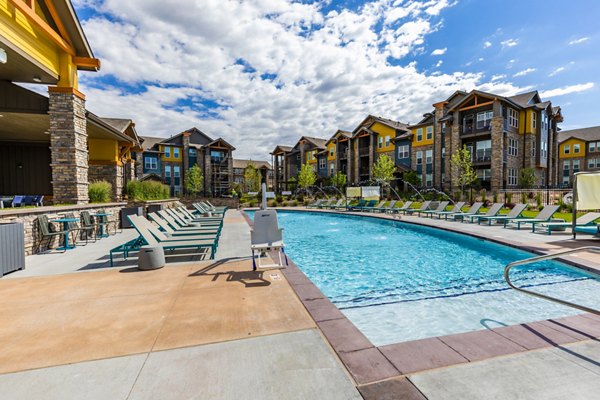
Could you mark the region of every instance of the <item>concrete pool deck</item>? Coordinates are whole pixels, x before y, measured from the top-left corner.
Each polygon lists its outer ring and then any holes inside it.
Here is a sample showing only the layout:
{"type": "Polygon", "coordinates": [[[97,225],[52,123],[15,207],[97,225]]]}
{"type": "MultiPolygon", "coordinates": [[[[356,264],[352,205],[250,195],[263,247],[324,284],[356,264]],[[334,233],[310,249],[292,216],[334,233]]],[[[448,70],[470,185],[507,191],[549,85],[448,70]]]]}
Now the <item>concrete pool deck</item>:
{"type": "MultiPolygon", "coordinates": [[[[0,279],[0,292],[5,300],[0,306],[0,338],[5,344],[0,354],[0,394],[9,399],[63,399],[78,398],[101,399],[361,399],[442,399],[553,398],[590,399],[600,391],[600,318],[588,315],[452,336],[378,347],[372,345],[293,263],[281,271],[252,272],[249,256],[249,227],[240,211],[230,210],[227,214],[216,260],[174,263],[158,271],[136,271],[135,261],[109,269],[99,247],[80,249],[52,256],[52,266],[44,265],[44,258],[28,259],[27,269],[0,279]],[[81,269],[86,265],[101,266],[81,269]]],[[[507,240],[527,240],[528,247],[561,249],[566,238],[512,231],[507,240]]],[[[456,229],[478,229],[471,225],[454,223],[456,229]]],[[[579,258],[592,265],[597,261],[582,254],[579,258]]],[[[487,235],[488,226],[478,228],[487,235]]],[[[493,235],[502,235],[492,226],[493,235]]]]}

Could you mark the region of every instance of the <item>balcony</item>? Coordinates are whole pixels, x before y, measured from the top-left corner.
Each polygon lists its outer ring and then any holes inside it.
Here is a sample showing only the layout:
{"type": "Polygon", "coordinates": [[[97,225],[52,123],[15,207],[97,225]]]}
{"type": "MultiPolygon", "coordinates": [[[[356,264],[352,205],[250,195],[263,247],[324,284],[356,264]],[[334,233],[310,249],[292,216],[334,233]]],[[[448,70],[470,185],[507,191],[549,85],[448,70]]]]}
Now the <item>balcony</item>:
{"type": "Polygon", "coordinates": [[[214,164],[227,165],[229,161],[229,157],[212,157],[211,155],[211,163],[214,164]]]}
{"type": "Polygon", "coordinates": [[[359,147],[359,156],[368,156],[369,154],[369,148],[368,146],[366,147],[359,147]]]}
{"type": "Polygon", "coordinates": [[[491,149],[487,149],[483,150],[477,150],[474,155],[471,161],[475,164],[486,164],[491,162],[491,158],[492,154],[491,149]]]}
{"type": "Polygon", "coordinates": [[[345,151],[340,151],[337,156],[339,160],[347,160],[348,158],[347,151],[343,150],[345,151]]]}
{"type": "Polygon", "coordinates": [[[473,135],[485,133],[486,134],[490,133],[491,129],[491,121],[486,121],[484,125],[479,127],[474,123],[472,124],[461,124],[460,127],[460,134],[463,135],[473,135]]]}

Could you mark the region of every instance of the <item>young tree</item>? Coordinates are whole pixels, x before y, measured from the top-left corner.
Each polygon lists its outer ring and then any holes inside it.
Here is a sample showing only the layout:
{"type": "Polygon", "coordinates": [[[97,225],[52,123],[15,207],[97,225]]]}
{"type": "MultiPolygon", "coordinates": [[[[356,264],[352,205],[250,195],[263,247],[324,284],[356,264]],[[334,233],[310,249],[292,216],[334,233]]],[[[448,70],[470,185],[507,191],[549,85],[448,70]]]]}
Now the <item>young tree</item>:
{"type": "Polygon", "coordinates": [[[525,168],[521,170],[521,171],[519,179],[519,183],[520,187],[526,189],[531,188],[535,185],[536,181],[536,177],[535,172],[533,168],[525,168]]]}
{"type": "Polygon", "coordinates": [[[330,183],[331,185],[337,187],[335,188],[342,189],[347,183],[347,176],[343,173],[339,171],[338,172],[330,177],[330,183]]]}
{"type": "Polygon", "coordinates": [[[394,179],[394,173],[396,170],[396,166],[393,160],[389,156],[384,154],[380,156],[374,164],[372,168],[372,175],[374,180],[378,183],[383,186],[389,186],[390,182],[394,179]]]}
{"type": "Polygon", "coordinates": [[[317,178],[312,166],[308,164],[304,164],[301,169],[298,175],[298,185],[302,188],[306,189],[315,184],[317,178]]]}
{"type": "Polygon", "coordinates": [[[244,172],[244,181],[247,192],[258,192],[260,189],[260,182],[261,180],[260,173],[253,163],[249,163],[246,168],[244,172]]]}
{"type": "Polygon", "coordinates": [[[472,161],[471,154],[465,145],[463,148],[452,154],[450,162],[451,166],[451,171],[452,183],[460,188],[461,191],[461,195],[464,195],[464,188],[472,184],[477,178],[476,174],[472,166],[472,161]]]}
{"type": "Polygon", "coordinates": [[[203,175],[201,170],[199,166],[196,164],[189,168],[184,180],[184,187],[187,193],[187,194],[196,196],[202,189],[203,183],[203,175]]]}
{"type": "Polygon", "coordinates": [[[413,186],[417,186],[421,184],[422,182],[421,178],[419,176],[416,171],[411,170],[404,173],[403,176],[402,180],[407,183],[413,186]]]}

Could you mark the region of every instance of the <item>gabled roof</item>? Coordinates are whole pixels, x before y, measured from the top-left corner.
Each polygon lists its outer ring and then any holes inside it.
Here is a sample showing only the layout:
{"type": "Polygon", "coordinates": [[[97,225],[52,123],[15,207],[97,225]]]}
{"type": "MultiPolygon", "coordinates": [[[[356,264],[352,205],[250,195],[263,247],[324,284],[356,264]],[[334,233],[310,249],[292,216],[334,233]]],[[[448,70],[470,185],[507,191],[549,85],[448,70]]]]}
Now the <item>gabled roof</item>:
{"type": "Polygon", "coordinates": [[[334,140],[338,139],[341,137],[350,138],[352,137],[352,133],[344,130],[340,130],[338,129],[326,143],[326,146],[334,140]]]}
{"type": "Polygon", "coordinates": [[[132,119],[127,119],[109,118],[101,117],[101,119],[121,132],[132,138],[138,146],[141,142],[140,138],[135,129],[135,124],[132,119]]]}
{"type": "Polygon", "coordinates": [[[353,135],[355,135],[363,128],[369,128],[373,123],[378,122],[391,128],[396,129],[406,129],[408,125],[404,123],[381,117],[374,116],[369,114],[352,132],[353,135]]]}
{"type": "Polygon", "coordinates": [[[250,164],[254,165],[257,169],[263,168],[272,169],[271,165],[269,162],[265,161],[245,160],[241,159],[233,159],[233,168],[244,169],[250,165],[250,164]]]}
{"type": "Polygon", "coordinates": [[[121,131],[105,121],[104,119],[87,110],[86,110],[85,114],[88,123],[91,123],[97,127],[103,132],[106,132],[116,139],[119,140],[133,143],[137,144],[136,140],[122,132],[121,131]]]}
{"type": "Polygon", "coordinates": [[[302,136],[298,141],[298,142],[294,148],[302,141],[304,140],[308,142],[314,146],[319,149],[323,149],[326,145],[327,139],[311,137],[306,136],[302,136]]]}
{"type": "Polygon", "coordinates": [[[523,107],[518,104],[509,98],[503,96],[497,95],[490,93],[477,90],[474,89],[459,101],[455,103],[452,107],[448,107],[448,111],[450,111],[459,108],[470,99],[475,96],[485,97],[491,100],[497,99],[502,100],[511,104],[516,107],[523,107]]]}
{"type": "Polygon", "coordinates": [[[275,154],[280,152],[284,153],[288,153],[293,150],[291,146],[277,145],[273,151],[269,154],[275,154]]]}
{"type": "Polygon", "coordinates": [[[142,138],[142,143],[141,147],[145,150],[150,150],[160,143],[166,139],[163,137],[140,136],[141,140],[142,138]]]}
{"type": "Polygon", "coordinates": [[[219,138],[207,144],[206,147],[213,147],[219,145],[220,147],[224,147],[228,148],[233,151],[234,149],[235,151],[235,147],[234,147],[222,138],[219,138]]]}
{"type": "Polygon", "coordinates": [[[533,91],[527,92],[507,97],[509,99],[513,102],[520,106],[520,107],[525,108],[529,107],[541,102],[541,99],[539,95],[537,90],[533,91]]]}
{"type": "Polygon", "coordinates": [[[431,112],[426,114],[425,113],[422,119],[417,123],[412,125],[409,125],[408,128],[418,127],[419,126],[426,125],[430,125],[434,123],[434,116],[435,110],[431,112]]]}
{"type": "Polygon", "coordinates": [[[576,138],[585,141],[600,141],[600,126],[594,126],[596,127],[591,127],[569,130],[562,131],[558,133],[558,142],[560,143],[572,138],[576,138]]]}

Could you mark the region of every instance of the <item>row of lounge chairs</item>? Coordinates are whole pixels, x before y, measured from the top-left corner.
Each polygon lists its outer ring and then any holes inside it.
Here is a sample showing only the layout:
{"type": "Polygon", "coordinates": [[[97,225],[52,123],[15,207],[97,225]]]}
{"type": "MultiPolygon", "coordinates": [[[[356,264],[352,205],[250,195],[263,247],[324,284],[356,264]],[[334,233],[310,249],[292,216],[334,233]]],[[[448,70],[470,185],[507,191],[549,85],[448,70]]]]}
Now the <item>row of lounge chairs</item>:
{"type": "Polygon", "coordinates": [[[173,208],[169,208],[148,214],[148,218],[132,214],[127,217],[139,235],[139,237],[115,248],[110,251],[110,263],[113,267],[113,253],[122,253],[124,258],[127,258],[130,252],[139,250],[143,245],[154,246],[159,246],[168,251],[181,250],[207,255],[210,259],[214,259],[216,253],[223,224],[223,220],[227,207],[215,207],[208,203],[194,203],[195,213],[189,210],[185,206],[181,205],[173,208]]]}
{"type": "Polygon", "coordinates": [[[44,195],[28,195],[24,196],[22,195],[16,195],[14,196],[4,196],[0,197],[0,208],[12,207],[33,206],[43,206],[44,195]]]}
{"type": "MultiPolygon", "coordinates": [[[[517,204],[506,214],[499,214],[505,204],[501,203],[493,203],[484,214],[480,212],[485,203],[480,202],[474,202],[467,211],[463,210],[465,202],[457,202],[451,210],[447,210],[450,201],[443,201],[438,203],[430,201],[424,201],[419,208],[411,208],[413,201],[407,201],[400,207],[396,207],[397,202],[393,201],[386,206],[386,202],[382,201],[375,205],[376,201],[368,201],[361,200],[357,205],[346,207],[351,211],[395,213],[448,220],[491,225],[501,223],[504,228],[513,227],[519,230],[523,227],[531,227],[532,232],[544,232],[551,235],[553,231],[562,231],[573,226],[572,222],[567,222],[562,219],[552,218],[560,208],[555,205],[546,205],[534,218],[525,218],[522,214],[527,208],[527,204],[517,204]],[[433,204],[437,204],[434,209],[433,204]]],[[[600,217],[600,212],[589,212],[577,218],[575,222],[575,231],[579,233],[600,234],[600,225],[595,223],[600,217]]]]}

